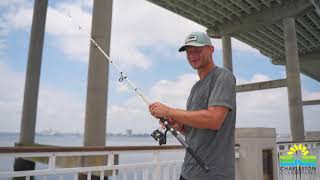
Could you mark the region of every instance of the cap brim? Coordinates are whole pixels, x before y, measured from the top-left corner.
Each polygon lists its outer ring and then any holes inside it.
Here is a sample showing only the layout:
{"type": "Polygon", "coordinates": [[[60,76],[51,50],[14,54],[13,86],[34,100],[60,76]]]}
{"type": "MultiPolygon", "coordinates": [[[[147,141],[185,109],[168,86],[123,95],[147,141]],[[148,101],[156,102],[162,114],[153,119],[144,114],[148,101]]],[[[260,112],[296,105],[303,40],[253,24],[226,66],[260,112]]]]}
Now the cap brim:
{"type": "Polygon", "coordinates": [[[201,47],[206,46],[203,44],[193,42],[189,42],[191,43],[188,43],[179,48],[179,52],[185,51],[188,46],[201,47]]]}

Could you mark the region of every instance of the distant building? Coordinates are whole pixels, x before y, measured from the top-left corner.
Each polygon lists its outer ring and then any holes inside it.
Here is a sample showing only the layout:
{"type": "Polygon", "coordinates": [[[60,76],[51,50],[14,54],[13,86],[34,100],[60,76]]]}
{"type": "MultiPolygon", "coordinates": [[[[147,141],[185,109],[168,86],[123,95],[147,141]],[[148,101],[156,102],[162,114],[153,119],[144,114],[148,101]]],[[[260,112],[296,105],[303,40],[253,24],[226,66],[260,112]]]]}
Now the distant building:
{"type": "Polygon", "coordinates": [[[132,136],[132,129],[127,129],[126,132],[126,136],[132,136]]]}

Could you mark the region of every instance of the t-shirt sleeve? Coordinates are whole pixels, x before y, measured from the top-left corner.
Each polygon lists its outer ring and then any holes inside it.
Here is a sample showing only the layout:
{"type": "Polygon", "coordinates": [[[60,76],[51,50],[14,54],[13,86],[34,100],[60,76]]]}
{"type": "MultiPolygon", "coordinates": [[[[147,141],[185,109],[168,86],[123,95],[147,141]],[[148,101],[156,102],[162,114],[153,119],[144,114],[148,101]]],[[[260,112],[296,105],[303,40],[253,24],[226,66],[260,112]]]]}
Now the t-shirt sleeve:
{"type": "Polygon", "coordinates": [[[236,89],[236,83],[234,75],[229,72],[225,71],[223,72],[222,72],[214,83],[210,95],[208,103],[208,107],[213,106],[223,106],[228,107],[231,111],[234,110],[235,105],[236,101],[236,92],[235,87],[236,89]]]}

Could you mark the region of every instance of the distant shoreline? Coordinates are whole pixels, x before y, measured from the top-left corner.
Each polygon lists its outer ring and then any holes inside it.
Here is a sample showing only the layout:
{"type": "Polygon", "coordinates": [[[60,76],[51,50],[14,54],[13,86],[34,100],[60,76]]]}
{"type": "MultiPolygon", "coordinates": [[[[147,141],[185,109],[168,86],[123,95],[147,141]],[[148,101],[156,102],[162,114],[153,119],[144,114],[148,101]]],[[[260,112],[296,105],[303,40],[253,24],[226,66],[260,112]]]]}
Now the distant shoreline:
{"type": "MultiPolygon", "coordinates": [[[[78,136],[82,137],[84,135],[81,133],[70,133],[52,132],[49,133],[45,132],[36,132],[36,136],[78,136]]],[[[128,135],[120,133],[107,133],[106,136],[113,137],[150,137],[150,134],[145,133],[143,134],[134,134],[128,135]]],[[[15,136],[20,134],[21,133],[13,132],[0,132],[0,136],[3,135],[13,135],[15,136]]],[[[172,136],[169,132],[167,135],[168,137],[172,136]]]]}

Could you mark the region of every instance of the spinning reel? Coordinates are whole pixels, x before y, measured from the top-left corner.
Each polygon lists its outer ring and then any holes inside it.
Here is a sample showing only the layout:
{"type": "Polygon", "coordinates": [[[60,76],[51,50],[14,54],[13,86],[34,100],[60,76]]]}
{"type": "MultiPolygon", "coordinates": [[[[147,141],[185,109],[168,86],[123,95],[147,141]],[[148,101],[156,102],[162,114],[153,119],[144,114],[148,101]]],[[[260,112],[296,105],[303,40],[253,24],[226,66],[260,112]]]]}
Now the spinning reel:
{"type": "Polygon", "coordinates": [[[158,128],[160,129],[155,130],[151,135],[155,140],[159,142],[159,145],[166,144],[166,137],[168,129],[163,130],[163,128],[158,128]]]}

